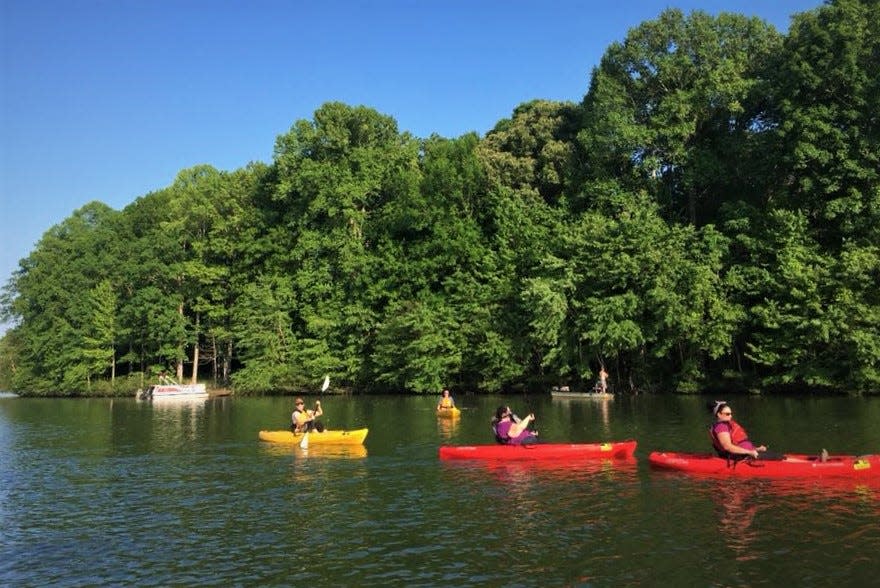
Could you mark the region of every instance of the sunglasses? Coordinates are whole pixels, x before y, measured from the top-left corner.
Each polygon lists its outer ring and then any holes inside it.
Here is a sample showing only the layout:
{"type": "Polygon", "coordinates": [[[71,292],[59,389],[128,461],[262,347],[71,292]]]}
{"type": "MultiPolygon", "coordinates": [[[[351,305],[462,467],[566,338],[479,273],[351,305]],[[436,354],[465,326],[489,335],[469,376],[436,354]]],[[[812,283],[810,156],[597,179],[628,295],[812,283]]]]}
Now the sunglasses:
{"type": "Polygon", "coordinates": [[[298,403],[294,403],[297,405],[304,405],[304,402],[296,402],[298,403]]]}
{"type": "Polygon", "coordinates": [[[732,415],[732,411],[723,411],[725,412],[720,412],[719,414],[724,416],[728,416],[732,415]]]}

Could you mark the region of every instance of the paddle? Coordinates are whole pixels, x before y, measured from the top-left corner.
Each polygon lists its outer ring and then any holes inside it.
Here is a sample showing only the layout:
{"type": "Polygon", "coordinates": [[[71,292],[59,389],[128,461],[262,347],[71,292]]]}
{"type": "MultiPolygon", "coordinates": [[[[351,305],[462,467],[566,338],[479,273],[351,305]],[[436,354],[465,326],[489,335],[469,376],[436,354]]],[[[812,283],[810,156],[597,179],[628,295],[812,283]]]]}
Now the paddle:
{"type": "MultiPolygon", "coordinates": [[[[310,426],[304,434],[300,444],[300,449],[308,449],[309,444],[309,440],[310,426]]],[[[321,390],[322,393],[326,391],[329,387],[330,382],[329,375],[326,375],[321,390]]]]}

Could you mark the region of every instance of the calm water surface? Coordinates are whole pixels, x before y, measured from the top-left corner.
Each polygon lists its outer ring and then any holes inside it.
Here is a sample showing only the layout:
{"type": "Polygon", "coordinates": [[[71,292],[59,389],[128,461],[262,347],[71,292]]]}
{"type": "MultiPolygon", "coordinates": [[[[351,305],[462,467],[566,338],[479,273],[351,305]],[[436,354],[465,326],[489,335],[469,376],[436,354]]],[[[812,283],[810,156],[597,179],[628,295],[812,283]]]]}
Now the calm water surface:
{"type": "MultiPolygon", "coordinates": [[[[705,398],[652,396],[619,397],[609,401],[460,395],[456,399],[464,414],[456,423],[438,421],[433,412],[436,397],[324,397],[325,421],[330,428],[370,427],[365,447],[354,450],[271,446],[257,440],[258,430],[284,428],[292,408],[292,398],[217,398],[196,402],[0,398],[0,586],[214,585],[219,586],[780,586],[873,586],[880,571],[880,484],[704,480],[650,470],[645,459],[652,449],[707,451],[705,398]],[[639,446],[634,463],[584,462],[571,466],[442,462],[436,457],[439,444],[491,443],[488,420],[499,402],[536,413],[542,438],[564,442],[637,438],[639,446]]],[[[849,453],[880,452],[880,399],[731,398],[737,416],[756,440],[782,451],[849,453]]]]}

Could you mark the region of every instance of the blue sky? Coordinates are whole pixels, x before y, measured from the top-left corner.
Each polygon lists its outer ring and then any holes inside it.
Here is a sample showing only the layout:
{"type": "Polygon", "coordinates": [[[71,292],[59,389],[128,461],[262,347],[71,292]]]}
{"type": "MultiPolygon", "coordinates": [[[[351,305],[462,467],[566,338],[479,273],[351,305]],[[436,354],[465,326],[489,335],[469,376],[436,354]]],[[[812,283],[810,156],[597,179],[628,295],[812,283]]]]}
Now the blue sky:
{"type": "Polygon", "coordinates": [[[534,98],[580,101],[588,89],[590,73],[611,42],[623,40],[629,29],[671,7],[758,16],[785,33],[792,14],[820,6],[820,0],[639,0],[632,2],[553,0],[312,0],[0,0],[0,255],[0,284],[4,284],[46,231],[92,199],[120,209],[146,193],[170,185],[178,171],[204,162],[225,171],[240,168],[252,161],[271,162],[275,138],[329,100],[368,106],[396,119],[400,128],[423,138],[432,133],[451,138],[473,130],[483,135],[518,105],[534,98]]]}

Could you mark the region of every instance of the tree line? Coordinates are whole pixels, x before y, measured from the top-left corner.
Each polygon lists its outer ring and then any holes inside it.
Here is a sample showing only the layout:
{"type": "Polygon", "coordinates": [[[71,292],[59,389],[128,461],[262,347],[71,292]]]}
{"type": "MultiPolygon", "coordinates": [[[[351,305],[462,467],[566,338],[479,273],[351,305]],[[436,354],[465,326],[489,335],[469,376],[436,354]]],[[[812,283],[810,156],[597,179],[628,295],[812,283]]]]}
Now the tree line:
{"type": "Polygon", "coordinates": [[[760,19],[668,9],[607,48],[580,103],[536,100],[522,104],[484,136],[418,138],[399,130],[395,119],[368,107],[329,102],[276,139],[273,160],[228,172],[204,165],[181,171],[171,186],[141,196],[120,211],[92,201],[46,232],[3,289],[2,315],[14,325],[0,341],[0,386],[32,395],[129,394],[163,370],[246,394],[315,389],[327,373],[336,385],[358,392],[436,393],[443,387],[495,391],[558,385],[589,386],[604,365],[615,391],[736,391],[819,390],[862,394],[880,391],[880,1],[835,0],[795,16],[785,36],[760,19]]]}

